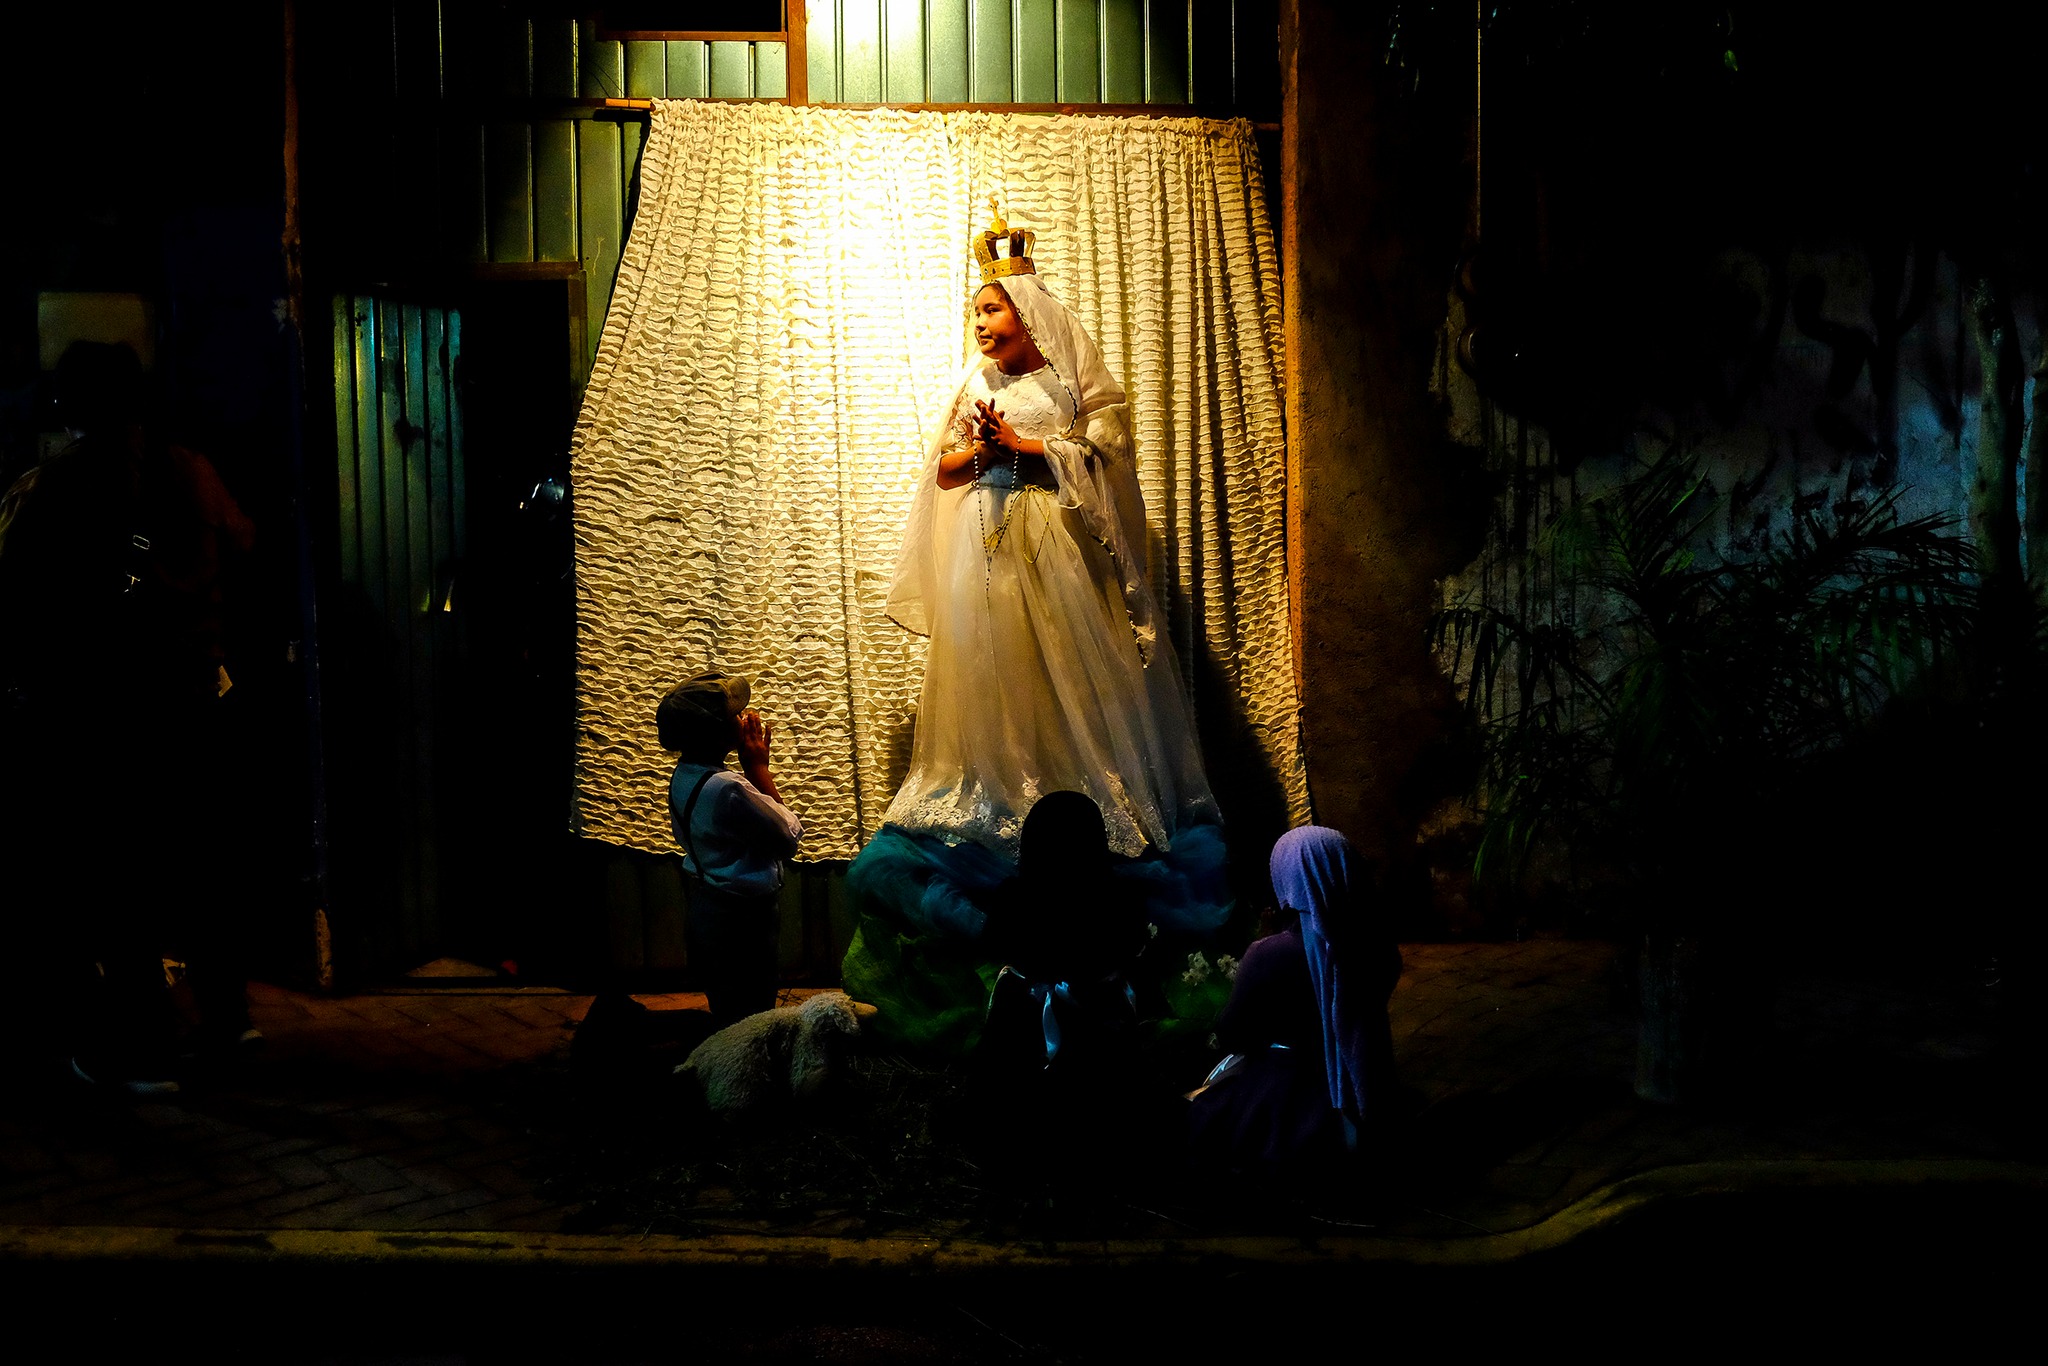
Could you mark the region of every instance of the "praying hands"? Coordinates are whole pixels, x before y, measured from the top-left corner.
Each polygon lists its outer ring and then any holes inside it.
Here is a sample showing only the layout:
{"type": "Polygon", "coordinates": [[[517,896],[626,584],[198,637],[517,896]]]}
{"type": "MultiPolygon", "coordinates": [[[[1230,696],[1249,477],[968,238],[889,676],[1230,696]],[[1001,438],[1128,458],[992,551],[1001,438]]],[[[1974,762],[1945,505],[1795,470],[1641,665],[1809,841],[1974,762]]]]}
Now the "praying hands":
{"type": "Polygon", "coordinates": [[[974,417],[963,417],[958,424],[959,446],[940,455],[936,477],[937,486],[942,489],[954,489],[973,483],[983,471],[1008,462],[1013,457],[995,447],[981,436],[974,417]]]}
{"type": "Polygon", "coordinates": [[[1013,456],[1044,456],[1044,446],[1041,440],[1021,438],[1004,414],[989,401],[975,400],[975,420],[978,428],[980,439],[1003,452],[1006,458],[1013,456]]]}
{"type": "Polygon", "coordinates": [[[962,417],[958,427],[963,445],[940,456],[935,482],[942,489],[955,489],[975,482],[983,472],[1001,465],[1016,464],[1021,482],[1053,488],[1055,479],[1044,457],[1045,448],[1042,440],[1020,437],[1006,416],[991,402],[976,399],[973,413],[962,417]]]}

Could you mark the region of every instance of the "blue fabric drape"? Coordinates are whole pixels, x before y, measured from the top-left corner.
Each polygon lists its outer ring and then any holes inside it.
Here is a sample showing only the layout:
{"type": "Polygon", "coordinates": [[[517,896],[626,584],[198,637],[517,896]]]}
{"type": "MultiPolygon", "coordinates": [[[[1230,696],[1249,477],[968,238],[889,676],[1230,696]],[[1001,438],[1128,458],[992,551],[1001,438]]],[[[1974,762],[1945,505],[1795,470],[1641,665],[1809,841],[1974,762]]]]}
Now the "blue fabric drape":
{"type": "Polygon", "coordinates": [[[1297,911],[1321,1020],[1326,1075],[1330,1104],[1355,1123],[1367,1121],[1393,1077],[1385,1002],[1399,971],[1398,953],[1370,917],[1367,902],[1368,876],[1362,860],[1342,833],[1325,827],[1307,826],[1290,831],[1276,843],[1269,864],[1274,893],[1282,904],[1297,911]]]}

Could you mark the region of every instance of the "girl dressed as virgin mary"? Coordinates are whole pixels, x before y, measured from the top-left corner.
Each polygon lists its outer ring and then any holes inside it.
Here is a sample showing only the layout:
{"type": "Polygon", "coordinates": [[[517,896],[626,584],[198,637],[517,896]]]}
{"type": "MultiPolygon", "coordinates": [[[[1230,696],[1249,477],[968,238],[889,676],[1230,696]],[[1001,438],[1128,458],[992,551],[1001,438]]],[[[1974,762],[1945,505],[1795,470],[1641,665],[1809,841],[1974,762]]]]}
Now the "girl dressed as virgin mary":
{"type": "Polygon", "coordinates": [[[1040,796],[1061,790],[1087,794],[1100,809],[1120,881],[1156,925],[1202,937],[1225,918],[1220,826],[1170,642],[1162,635],[1145,561],[1146,529],[1127,398],[1081,321],[1046,288],[1029,256],[1035,233],[1010,230],[999,216],[977,245],[983,280],[971,303],[977,357],[965,368],[914,495],[886,609],[895,622],[930,639],[908,773],[878,831],[848,873],[862,922],[844,968],[849,991],[883,1005],[889,1029],[908,1041],[937,1041],[987,1004],[972,968],[982,895],[1014,873],[1023,821],[1040,796]]]}
{"type": "Polygon", "coordinates": [[[1103,812],[1111,849],[1124,856],[1171,852],[1180,829],[1217,820],[1170,643],[1161,638],[1145,560],[1145,514],[1134,462],[1130,405],[1080,320],[1048,291],[1028,255],[1033,233],[1015,233],[1007,258],[994,253],[1007,228],[1000,218],[979,244],[984,282],[972,301],[973,334],[980,356],[967,367],[918,485],[887,604],[893,620],[931,639],[909,773],[884,819],[902,830],[979,843],[1014,860],[1023,817],[1043,793],[1068,789],[1088,794],[1103,812]]]}

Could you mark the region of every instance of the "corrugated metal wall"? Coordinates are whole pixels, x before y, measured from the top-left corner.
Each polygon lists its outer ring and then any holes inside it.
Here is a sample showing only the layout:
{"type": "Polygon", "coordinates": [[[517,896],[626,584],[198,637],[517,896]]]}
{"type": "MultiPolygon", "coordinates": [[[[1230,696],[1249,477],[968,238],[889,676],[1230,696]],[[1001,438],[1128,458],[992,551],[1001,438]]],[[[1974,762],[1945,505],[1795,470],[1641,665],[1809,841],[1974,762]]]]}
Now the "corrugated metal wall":
{"type": "MultiPolygon", "coordinates": [[[[438,610],[462,555],[465,516],[460,412],[452,382],[460,354],[460,313],[419,304],[440,286],[538,262],[577,266],[583,279],[582,367],[594,356],[632,210],[644,119],[598,106],[605,99],[658,97],[787,98],[787,47],[779,41],[612,40],[586,18],[532,16],[465,0],[390,0],[322,12],[310,41],[335,45],[329,68],[346,72],[326,96],[345,135],[319,171],[347,181],[353,193],[337,194],[329,274],[336,286],[333,339],[338,567],[346,587],[371,602],[381,639],[371,648],[383,686],[367,688],[392,747],[371,812],[337,813],[337,830],[392,829],[391,868],[359,886],[397,903],[363,944],[377,957],[421,957],[440,952],[446,923],[437,791],[452,781],[438,771],[435,699],[462,651],[461,612],[438,610]],[[414,282],[411,289],[365,289],[392,277],[414,282]]],[[[1278,118],[1278,0],[790,0],[805,5],[808,96],[812,103],[1141,104],[1278,118]]],[[[682,968],[682,884],[674,861],[591,848],[566,915],[598,918],[599,952],[619,969],[682,968]]],[[[815,974],[834,970],[851,928],[835,870],[801,865],[784,896],[783,964],[815,974]]]]}
{"type": "Polygon", "coordinates": [[[377,737],[386,798],[376,815],[361,811],[358,831],[380,830],[388,860],[376,891],[395,900],[395,917],[375,936],[389,953],[431,953],[438,937],[441,890],[441,837],[436,778],[441,727],[436,692],[444,666],[461,651],[463,618],[448,609],[454,571],[465,555],[466,509],[463,425],[455,378],[461,355],[461,316],[453,310],[353,294],[334,299],[332,326],[337,467],[337,546],[343,582],[361,595],[382,628],[383,684],[352,700],[378,713],[361,731],[377,737]]]}
{"type": "Polygon", "coordinates": [[[444,71],[469,64],[479,76],[459,101],[449,97],[440,113],[438,182],[444,257],[453,264],[581,262],[586,274],[586,360],[593,355],[623,243],[644,123],[561,102],[626,97],[783,98],[786,94],[786,51],[783,43],[599,40],[591,22],[499,15],[487,26],[438,32],[434,58],[444,71]]]}
{"type": "Polygon", "coordinates": [[[1277,31],[1277,6],[1244,0],[809,0],[807,59],[810,99],[818,103],[1109,103],[1242,107],[1237,75],[1240,36],[1247,47],[1246,72],[1259,64],[1249,51],[1263,22],[1277,31]]]}

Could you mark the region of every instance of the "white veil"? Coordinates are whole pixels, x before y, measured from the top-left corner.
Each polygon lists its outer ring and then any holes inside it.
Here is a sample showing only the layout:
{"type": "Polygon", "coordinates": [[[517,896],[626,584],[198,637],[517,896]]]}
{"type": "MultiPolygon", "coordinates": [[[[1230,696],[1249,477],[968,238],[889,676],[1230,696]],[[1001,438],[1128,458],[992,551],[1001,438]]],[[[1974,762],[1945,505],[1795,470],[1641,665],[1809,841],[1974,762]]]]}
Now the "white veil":
{"type": "MultiPolygon", "coordinates": [[[[1064,434],[1045,439],[1046,457],[1057,479],[1059,505],[1076,511],[1090,534],[1110,552],[1141,659],[1149,665],[1157,637],[1157,611],[1147,575],[1145,510],[1135,467],[1133,429],[1127,398],[1080,319],[1048,291],[1038,274],[1025,272],[999,281],[1036,345],[1070,395],[1076,416],[1064,434]]],[[[926,464],[913,500],[885,611],[892,619],[916,634],[928,635],[941,579],[940,491],[936,483],[937,464],[954,432],[943,424],[928,447],[926,464]]],[[[956,412],[968,379],[989,362],[978,358],[963,370],[945,412],[956,412]]]]}

